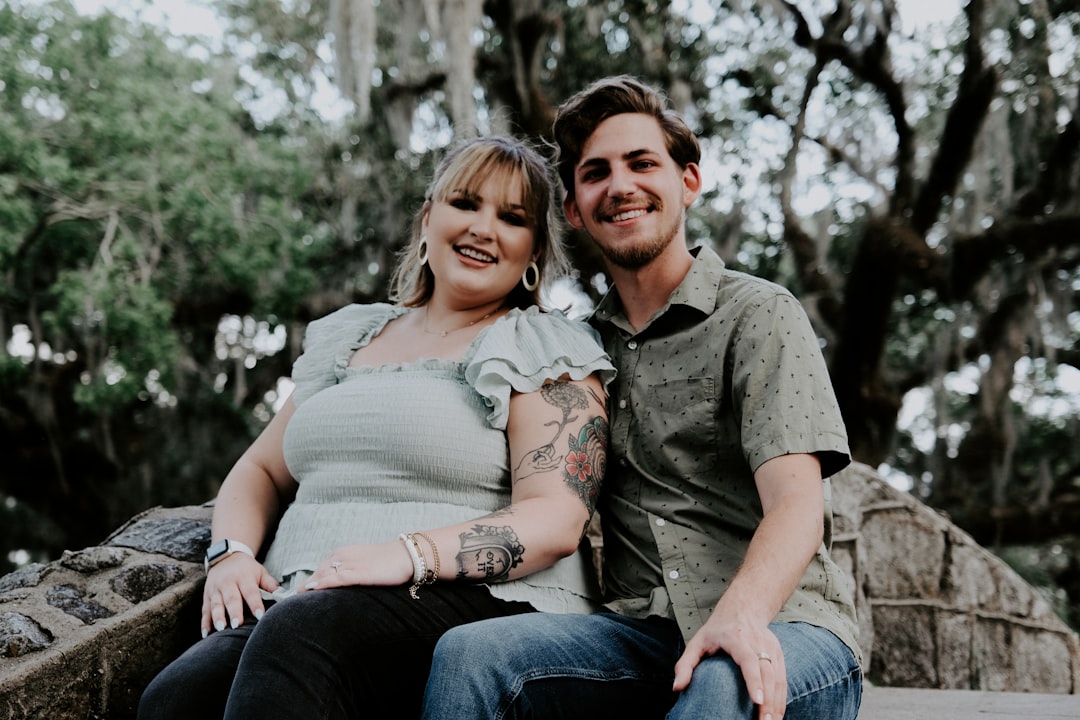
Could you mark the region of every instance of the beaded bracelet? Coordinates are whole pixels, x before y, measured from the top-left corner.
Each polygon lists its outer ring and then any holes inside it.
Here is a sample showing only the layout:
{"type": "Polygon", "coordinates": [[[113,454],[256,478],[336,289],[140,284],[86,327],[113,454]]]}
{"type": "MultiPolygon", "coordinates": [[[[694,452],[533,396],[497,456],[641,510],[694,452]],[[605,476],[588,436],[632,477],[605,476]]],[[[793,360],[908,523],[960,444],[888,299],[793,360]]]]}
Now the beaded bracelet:
{"type": "Polygon", "coordinates": [[[435,583],[439,577],[441,565],[437,547],[433,540],[423,532],[400,534],[398,538],[403,541],[413,562],[413,582],[409,589],[410,594],[413,599],[419,599],[418,594],[420,587],[435,583]],[[431,547],[434,560],[433,570],[428,568],[423,549],[416,539],[416,535],[424,538],[431,547]]]}
{"type": "Polygon", "coordinates": [[[399,539],[403,542],[411,558],[413,565],[413,583],[409,590],[410,594],[413,599],[419,599],[417,592],[420,586],[424,584],[427,573],[426,563],[418,545],[414,537],[410,534],[404,534],[399,535],[399,539]]]}

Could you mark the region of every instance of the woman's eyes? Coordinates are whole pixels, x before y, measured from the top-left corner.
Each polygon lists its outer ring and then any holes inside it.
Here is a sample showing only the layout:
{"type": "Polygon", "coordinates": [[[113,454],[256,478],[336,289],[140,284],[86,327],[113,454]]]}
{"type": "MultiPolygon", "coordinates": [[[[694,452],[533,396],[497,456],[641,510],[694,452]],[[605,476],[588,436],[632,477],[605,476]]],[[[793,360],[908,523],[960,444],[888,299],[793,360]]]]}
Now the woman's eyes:
{"type": "MultiPolygon", "coordinates": [[[[474,212],[479,210],[481,206],[481,202],[467,197],[457,197],[449,199],[448,204],[458,210],[469,212],[474,212]]],[[[518,227],[527,227],[529,223],[525,214],[519,211],[509,211],[499,213],[498,217],[503,222],[518,227]]]]}

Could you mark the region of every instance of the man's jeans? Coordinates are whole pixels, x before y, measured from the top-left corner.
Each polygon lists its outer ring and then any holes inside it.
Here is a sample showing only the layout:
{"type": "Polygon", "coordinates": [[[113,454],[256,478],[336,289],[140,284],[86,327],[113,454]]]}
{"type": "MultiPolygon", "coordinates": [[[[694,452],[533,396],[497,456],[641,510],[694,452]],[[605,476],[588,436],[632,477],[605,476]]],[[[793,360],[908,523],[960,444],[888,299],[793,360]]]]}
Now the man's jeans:
{"type": "MultiPolygon", "coordinates": [[[[679,720],[755,718],[755,710],[737,666],[725,655],[705,659],[695,670],[690,686],[677,697],[671,692],[674,666],[684,646],[675,622],[662,619],[635,620],[604,611],[593,615],[528,614],[479,622],[450,630],[438,643],[424,699],[424,720],[449,720],[527,718],[593,720],[598,717],[663,718],[679,720]]],[[[770,627],[779,640],[784,653],[788,682],[788,704],[785,720],[855,720],[862,696],[862,673],[850,649],[827,630],[802,623],[773,623],[770,627]]]]}

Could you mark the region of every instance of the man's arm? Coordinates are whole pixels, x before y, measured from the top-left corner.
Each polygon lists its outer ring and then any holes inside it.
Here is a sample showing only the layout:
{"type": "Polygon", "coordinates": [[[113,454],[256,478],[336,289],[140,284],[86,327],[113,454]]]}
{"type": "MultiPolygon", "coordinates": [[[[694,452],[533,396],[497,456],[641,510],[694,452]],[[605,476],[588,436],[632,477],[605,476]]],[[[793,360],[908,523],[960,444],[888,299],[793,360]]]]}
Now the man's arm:
{"type": "Polygon", "coordinates": [[[693,670],[703,658],[722,652],[728,654],[741,668],[751,697],[760,707],[760,717],[766,720],[777,720],[783,716],[786,704],[786,670],[779,642],[768,627],[796,587],[824,537],[824,494],[819,461],[811,454],[789,454],[766,461],[754,474],[763,510],[763,518],[752,539],[741,567],[702,628],[692,637],[675,668],[675,691],[682,690],[689,684],[693,670]]]}

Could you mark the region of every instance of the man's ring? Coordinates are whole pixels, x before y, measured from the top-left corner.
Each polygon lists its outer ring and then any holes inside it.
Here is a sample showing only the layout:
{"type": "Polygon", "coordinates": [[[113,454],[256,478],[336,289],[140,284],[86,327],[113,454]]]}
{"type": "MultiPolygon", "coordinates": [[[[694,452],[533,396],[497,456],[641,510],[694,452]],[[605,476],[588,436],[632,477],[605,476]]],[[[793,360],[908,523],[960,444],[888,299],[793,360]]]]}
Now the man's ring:
{"type": "Polygon", "coordinates": [[[331,566],[335,572],[338,572],[340,567],[342,563],[338,561],[336,561],[331,563],[331,566]]]}
{"type": "Polygon", "coordinates": [[[768,661],[771,665],[772,661],[771,656],[765,652],[758,652],[756,657],[760,660],[768,661]]]}

